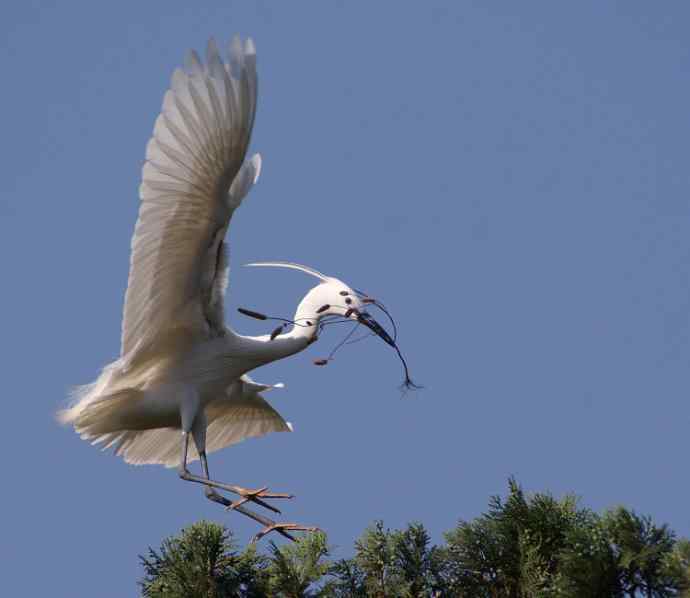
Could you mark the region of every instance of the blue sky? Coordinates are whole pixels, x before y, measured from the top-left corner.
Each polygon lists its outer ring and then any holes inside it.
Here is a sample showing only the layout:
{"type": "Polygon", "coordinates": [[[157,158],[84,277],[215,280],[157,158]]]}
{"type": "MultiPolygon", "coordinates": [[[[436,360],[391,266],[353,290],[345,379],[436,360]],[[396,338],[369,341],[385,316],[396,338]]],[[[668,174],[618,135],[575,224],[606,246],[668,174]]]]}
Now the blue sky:
{"type": "Polygon", "coordinates": [[[255,37],[259,53],[260,100],[252,149],[265,157],[261,181],[235,217],[229,235],[232,269],[227,311],[229,320],[242,333],[266,333],[268,328],[237,315],[236,306],[289,316],[312,281],[296,272],[239,268],[251,260],[286,259],[303,262],[380,297],[396,316],[412,373],[427,389],[403,400],[399,397],[400,367],[393,352],[375,339],[347,348],[326,369],[311,366],[312,358],[326,355],[341,336],[334,329],[307,352],[256,372],[256,379],[288,385],[269,397],[297,431],[250,441],[211,456],[211,472],[224,481],[294,492],[298,498],[285,506],[285,519],[322,525],[343,556],[366,525],[378,517],[394,528],[420,519],[436,540],[459,519],[476,517],[513,474],[529,490],[578,493],[592,509],[625,504],[690,536],[687,432],[690,421],[689,141],[690,137],[690,8],[683,2],[549,2],[227,2],[11,3],[3,8],[0,67],[3,74],[0,202],[5,422],[1,443],[5,455],[0,549],[11,594],[117,597],[136,594],[137,554],[200,517],[227,523],[244,543],[257,526],[206,501],[200,489],[159,467],[134,468],[87,445],[52,419],[71,385],[89,382],[119,351],[120,321],[144,150],[171,74],[189,48],[202,49],[209,35],[225,42],[235,32],[255,37]]]}

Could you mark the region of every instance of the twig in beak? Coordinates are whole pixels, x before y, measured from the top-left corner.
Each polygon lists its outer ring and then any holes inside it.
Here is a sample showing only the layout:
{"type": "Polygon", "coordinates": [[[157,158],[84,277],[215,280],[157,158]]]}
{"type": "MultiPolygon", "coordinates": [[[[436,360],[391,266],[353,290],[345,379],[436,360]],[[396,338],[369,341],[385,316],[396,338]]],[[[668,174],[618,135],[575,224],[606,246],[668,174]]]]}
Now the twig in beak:
{"type": "Polygon", "coordinates": [[[267,320],[268,316],[264,315],[264,314],[243,308],[237,308],[240,313],[246,316],[254,318],[260,320],[267,320]]]}

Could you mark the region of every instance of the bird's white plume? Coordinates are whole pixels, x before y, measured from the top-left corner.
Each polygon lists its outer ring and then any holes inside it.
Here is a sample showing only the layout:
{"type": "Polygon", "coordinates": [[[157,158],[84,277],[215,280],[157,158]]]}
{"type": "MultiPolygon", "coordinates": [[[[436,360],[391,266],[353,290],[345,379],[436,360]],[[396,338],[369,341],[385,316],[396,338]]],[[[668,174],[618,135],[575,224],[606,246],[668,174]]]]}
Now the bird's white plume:
{"type": "Polygon", "coordinates": [[[327,283],[331,278],[326,276],[314,269],[307,266],[285,261],[270,261],[268,262],[256,262],[245,264],[245,266],[254,267],[279,267],[298,270],[311,275],[327,283]]]}

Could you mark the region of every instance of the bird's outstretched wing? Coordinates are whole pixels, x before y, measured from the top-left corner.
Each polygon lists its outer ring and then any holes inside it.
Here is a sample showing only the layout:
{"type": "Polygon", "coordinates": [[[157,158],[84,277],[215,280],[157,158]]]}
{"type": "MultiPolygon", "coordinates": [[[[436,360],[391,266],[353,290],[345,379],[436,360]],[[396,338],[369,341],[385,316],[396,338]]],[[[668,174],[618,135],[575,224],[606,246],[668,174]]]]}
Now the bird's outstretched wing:
{"type": "Polygon", "coordinates": [[[224,334],[223,299],[227,279],[224,237],[233,212],[258,177],[261,163],[258,154],[244,163],[255,116],[257,93],[255,48],[250,38],[244,44],[236,37],[229,46],[229,64],[222,63],[214,40],[209,41],[205,66],[193,50],[189,55],[185,70],[177,69],[173,75],[170,90],[165,94],[161,113],[155,124],[153,136],[148,144],[140,191],[140,212],[132,240],[131,263],[123,317],[121,355],[126,355],[139,346],[148,344],[174,331],[193,338],[207,338],[224,334]]]}

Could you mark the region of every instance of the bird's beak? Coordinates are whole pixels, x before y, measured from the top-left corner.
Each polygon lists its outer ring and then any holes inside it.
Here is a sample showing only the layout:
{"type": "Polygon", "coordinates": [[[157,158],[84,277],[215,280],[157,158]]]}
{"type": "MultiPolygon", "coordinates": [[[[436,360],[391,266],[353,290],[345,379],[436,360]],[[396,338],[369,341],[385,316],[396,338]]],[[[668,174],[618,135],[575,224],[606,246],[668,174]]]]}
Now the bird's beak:
{"type": "Polygon", "coordinates": [[[357,321],[367,327],[384,341],[391,346],[396,347],[395,341],[391,337],[386,331],[369,313],[364,311],[365,312],[356,312],[357,321]]]}

